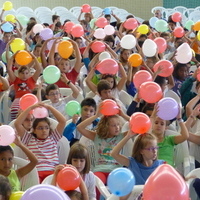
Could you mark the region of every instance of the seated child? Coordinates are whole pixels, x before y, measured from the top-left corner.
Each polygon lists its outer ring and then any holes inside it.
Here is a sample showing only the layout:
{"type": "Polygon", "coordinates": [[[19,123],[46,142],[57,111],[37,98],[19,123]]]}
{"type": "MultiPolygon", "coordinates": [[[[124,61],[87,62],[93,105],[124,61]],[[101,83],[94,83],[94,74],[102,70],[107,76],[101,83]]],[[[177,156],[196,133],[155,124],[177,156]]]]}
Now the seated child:
{"type": "Polygon", "coordinates": [[[7,178],[7,177],[0,175],[0,200],[9,200],[9,198],[11,194],[11,186],[8,179],[7,178]]]}

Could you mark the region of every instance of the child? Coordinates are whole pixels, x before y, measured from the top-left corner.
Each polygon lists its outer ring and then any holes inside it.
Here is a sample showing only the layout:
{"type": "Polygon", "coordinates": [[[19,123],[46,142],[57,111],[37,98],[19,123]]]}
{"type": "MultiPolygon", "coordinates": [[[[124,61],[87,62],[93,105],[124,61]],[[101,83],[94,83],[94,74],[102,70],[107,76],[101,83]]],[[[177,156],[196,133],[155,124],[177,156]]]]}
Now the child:
{"type": "Polygon", "coordinates": [[[0,176],[0,200],[9,200],[9,198],[11,194],[11,186],[8,179],[6,179],[8,178],[1,175],[0,176]]]}
{"type": "MultiPolygon", "coordinates": [[[[75,114],[72,119],[72,122],[67,125],[64,130],[63,135],[70,141],[70,145],[72,145],[72,144],[80,139],[82,135],[80,134],[76,128],[76,126],[82,122],[83,121],[94,115],[96,111],[96,102],[91,98],[85,98],[81,103],[81,116],[79,119],[79,115],[75,114]]],[[[97,119],[95,119],[87,128],[90,130],[94,129],[96,126],[99,120],[97,119]]]]}
{"type": "MultiPolygon", "coordinates": [[[[65,116],[66,120],[67,119],[70,117],[66,114],[65,110],[65,106],[68,101],[73,100],[77,98],[79,94],[79,91],[77,87],[68,79],[64,73],[61,74],[61,79],[65,84],[71,88],[72,92],[72,94],[66,97],[61,98],[61,96],[60,91],[58,86],[54,84],[48,85],[46,88],[46,98],[50,100],[50,105],[52,106],[65,116]]],[[[49,114],[51,118],[55,118],[51,112],[49,114]]]]}
{"type": "Polygon", "coordinates": [[[96,199],[95,182],[95,177],[93,173],[93,172],[90,171],[90,162],[89,153],[86,147],[83,145],[77,142],[75,144],[71,146],[67,162],[67,164],[70,164],[74,166],[79,172],[81,176],[84,181],[88,192],[89,198],[91,200],[92,200],[96,199]]]}
{"type": "Polygon", "coordinates": [[[39,103],[29,107],[19,115],[15,122],[15,126],[17,131],[19,135],[22,139],[22,142],[34,153],[38,159],[38,163],[37,168],[40,180],[40,183],[47,176],[54,173],[53,172],[55,166],[59,164],[58,155],[57,144],[60,139],[61,139],[64,127],[65,127],[65,118],[61,113],[51,106],[40,103],[39,103]],[[58,125],[57,125],[55,130],[51,130],[50,127],[50,123],[48,119],[49,118],[39,118],[35,119],[33,123],[32,132],[30,133],[24,131],[24,128],[22,124],[32,109],[34,109],[41,106],[45,107],[48,110],[52,112],[58,122],[58,125]]]}
{"type": "Polygon", "coordinates": [[[13,163],[14,152],[10,146],[0,146],[0,174],[8,178],[9,181],[12,188],[12,192],[20,191],[21,190],[20,183],[20,179],[30,172],[31,172],[34,167],[36,166],[38,161],[34,154],[26,147],[24,146],[18,136],[16,136],[15,143],[16,145],[22,149],[30,161],[28,164],[23,167],[19,168],[16,170],[12,169],[13,163]]]}
{"type": "MultiPolygon", "coordinates": [[[[0,92],[2,92],[5,91],[9,89],[9,83],[8,83],[7,79],[2,76],[1,76],[1,74],[0,74],[0,92]]],[[[1,93],[0,94],[1,94],[1,93]]]]}

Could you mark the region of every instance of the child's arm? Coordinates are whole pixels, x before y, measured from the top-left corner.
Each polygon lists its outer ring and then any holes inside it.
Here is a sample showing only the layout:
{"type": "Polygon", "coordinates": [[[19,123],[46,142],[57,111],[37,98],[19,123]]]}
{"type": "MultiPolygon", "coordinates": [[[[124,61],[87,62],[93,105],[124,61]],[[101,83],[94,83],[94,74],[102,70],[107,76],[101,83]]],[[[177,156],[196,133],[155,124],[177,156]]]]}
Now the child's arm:
{"type": "Polygon", "coordinates": [[[9,78],[10,81],[13,82],[15,81],[16,77],[13,71],[12,70],[12,69],[14,58],[16,54],[15,52],[14,56],[13,54],[9,60],[8,58],[7,65],[7,70],[9,78]]]}
{"type": "Polygon", "coordinates": [[[41,102],[42,100],[41,92],[43,84],[43,81],[41,81],[38,85],[37,90],[37,94],[36,95],[38,99],[38,102],[41,102]]]}
{"type": "Polygon", "coordinates": [[[119,67],[119,71],[121,75],[121,78],[117,85],[117,88],[120,92],[122,90],[127,80],[127,76],[125,71],[124,68],[121,63],[118,63],[119,67]]]}
{"type": "Polygon", "coordinates": [[[85,81],[90,90],[94,93],[98,92],[97,91],[97,87],[92,81],[92,79],[95,73],[95,68],[93,68],[95,67],[91,68],[90,72],[89,72],[87,77],[86,77],[85,81]]]}
{"type": "Polygon", "coordinates": [[[33,33],[33,29],[32,29],[26,34],[25,41],[29,46],[31,46],[32,40],[30,38],[33,33]]]}
{"type": "Polygon", "coordinates": [[[51,185],[57,186],[56,182],[57,183],[56,181],[58,173],[66,166],[61,164],[59,166],[58,164],[55,168],[52,180],[51,181],[51,185]]]}
{"type": "Polygon", "coordinates": [[[168,88],[171,89],[175,86],[174,77],[173,79],[172,73],[168,78],[168,88]]]}
{"type": "Polygon", "coordinates": [[[80,174],[80,176],[81,182],[79,186],[80,191],[82,195],[82,199],[85,200],[89,200],[89,197],[86,185],[85,184],[85,183],[82,178],[80,174]]]}
{"type": "Polygon", "coordinates": [[[3,16],[3,15],[5,11],[3,8],[0,15],[0,21],[2,24],[3,20],[3,18],[2,20],[3,16]]]}
{"type": "Polygon", "coordinates": [[[82,13],[82,8],[78,17],[78,21],[81,22],[81,16],[83,12],[82,13]]]}
{"type": "Polygon", "coordinates": [[[2,84],[2,89],[3,91],[8,90],[10,85],[9,84],[8,80],[0,75],[0,81],[2,84]]]}
{"type": "Polygon", "coordinates": [[[49,58],[48,63],[50,65],[55,65],[54,55],[55,53],[56,42],[57,44],[62,37],[59,37],[55,39],[52,45],[51,50],[50,49],[48,60],[49,58]]]}
{"type": "Polygon", "coordinates": [[[15,142],[14,142],[17,146],[21,148],[21,150],[25,153],[28,158],[30,162],[26,165],[25,166],[20,168],[16,170],[16,173],[19,179],[20,179],[27,174],[32,171],[35,166],[37,165],[38,161],[35,155],[24,145],[22,143],[19,136],[16,136],[15,142]]]}
{"type": "Polygon", "coordinates": [[[38,60],[33,53],[29,52],[33,59],[35,64],[34,63],[35,72],[32,77],[34,80],[36,82],[42,72],[42,69],[38,61],[38,60]]]}

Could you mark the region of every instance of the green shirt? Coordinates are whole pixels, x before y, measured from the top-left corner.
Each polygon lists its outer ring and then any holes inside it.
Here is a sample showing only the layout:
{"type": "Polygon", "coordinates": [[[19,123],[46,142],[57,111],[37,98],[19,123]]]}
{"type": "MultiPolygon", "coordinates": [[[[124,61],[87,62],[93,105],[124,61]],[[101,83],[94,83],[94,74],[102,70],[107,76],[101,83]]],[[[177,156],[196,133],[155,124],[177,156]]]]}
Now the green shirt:
{"type": "Polygon", "coordinates": [[[14,192],[21,191],[21,187],[20,182],[17,175],[15,170],[11,169],[11,171],[8,177],[7,177],[9,181],[12,188],[12,192],[14,192]]]}

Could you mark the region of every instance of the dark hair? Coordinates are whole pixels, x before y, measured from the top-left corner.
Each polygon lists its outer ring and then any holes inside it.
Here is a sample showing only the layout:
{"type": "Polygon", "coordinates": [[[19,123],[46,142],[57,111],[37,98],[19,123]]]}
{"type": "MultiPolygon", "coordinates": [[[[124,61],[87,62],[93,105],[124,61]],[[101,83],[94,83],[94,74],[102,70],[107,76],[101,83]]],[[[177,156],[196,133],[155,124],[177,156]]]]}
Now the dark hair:
{"type": "Polygon", "coordinates": [[[92,98],[85,98],[81,103],[81,108],[85,106],[92,106],[96,111],[96,103],[94,99],[92,98]]]}
{"type": "Polygon", "coordinates": [[[111,35],[109,35],[104,38],[104,42],[108,43],[106,42],[112,42],[113,44],[112,48],[114,46],[115,42],[115,40],[113,36],[111,35]]]}
{"type": "Polygon", "coordinates": [[[26,66],[21,66],[18,71],[18,75],[20,73],[22,73],[27,70],[30,71],[28,67],[26,66]]]}
{"type": "MultiPolygon", "coordinates": [[[[43,87],[41,90],[41,95],[42,101],[47,100],[46,95],[46,93],[43,87]]],[[[32,94],[37,95],[38,88],[34,88],[32,91],[32,94]]]]}
{"type": "Polygon", "coordinates": [[[178,76],[178,72],[181,68],[186,67],[187,67],[187,64],[177,63],[174,68],[173,75],[176,79],[180,79],[179,74],[178,76]]]}
{"type": "Polygon", "coordinates": [[[81,192],[80,192],[76,190],[69,190],[64,192],[69,196],[70,200],[73,196],[74,197],[79,200],[82,200],[83,198],[81,192]]]}
{"type": "Polygon", "coordinates": [[[111,15],[109,14],[107,14],[103,16],[106,17],[104,18],[111,17],[111,15]]]}
{"type": "Polygon", "coordinates": [[[51,84],[47,86],[46,89],[46,95],[49,95],[49,92],[52,90],[59,90],[59,87],[55,84],[51,84]]]}
{"type": "Polygon", "coordinates": [[[101,80],[106,80],[108,78],[113,78],[114,84],[113,83],[113,88],[110,89],[116,88],[117,84],[116,82],[115,75],[107,74],[103,74],[101,78],[101,80]]]}
{"type": "Polygon", "coordinates": [[[100,80],[98,84],[97,85],[97,90],[100,95],[101,93],[102,90],[107,90],[112,89],[108,81],[106,80],[100,80]]]}
{"type": "Polygon", "coordinates": [[[56,15],[52,15],[52,20],[53,22],[61,16],[56,15]]]}
{"type": "Polygon", "coordinates": [[[175,26],[176,24],[177,23],[172,20],[172,16],[171,14],[168,18],[168,23],[173,23],[175,26]]]}
{"type": "Polygon", "coordinates": [[[47,23],[43,23],[44,26],[48,27],[50,25],[47,23]]]}
{"type": "Polygon", "coordinates": [[[6,151],[10,151],[10,152],[14,157],[14,152],[11,146],[7,145],[9,146],[0,146],[0,154],[6,151]]]}
{"type": "Polygon", "coordinates": [[[31,30],[36,23],[37,22],[30,22],[32,23],[28,23],[26,29],[26,34],[31,31],[31,30]]]}
{"type": "Polygon", "coordinates": [[[0,196],[2,196],[2,199],[5,200],[9,200],[12,190],[11,186],[9,182],[8,178],[2,175],[0,175],[0,196]]]}
{"type": "Polygon", "coordinates": [[[61,22],[57,22],[55,25],[55,27],[61,27],[62,26],[61,22]]]}
{"type": "Polygon", "coordinates": [[[162,32],[160,35],[160,37],[162,37],[169,36],[170,38],[170,33],[166,32],[162,32]]]}
{"type": "Polygon", "coordinates": [[[162,77],[158,75],[154,81],[155,82],[159,84],[160,86],[165,84],[166,82],[166,77],[162,77]]]}
{"type": "Polygon", "coordinates": [[[40,44],[36,44],[34,48],[35,51],[37,49],[35,48],[42,47],[42,45],[40,44]]]}
{"type": "Polygon", "coordinates": [[[125,18],[127,19],[131,18],[135,18],[134,15],[130,14],[132,15],[129,15],[125,18]]]}

